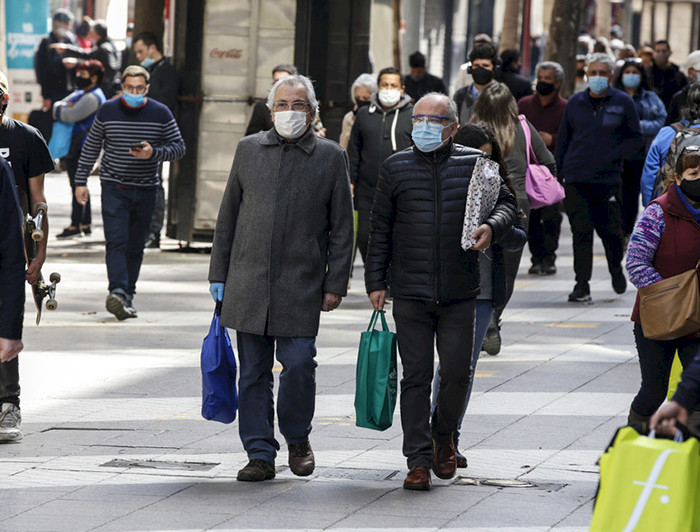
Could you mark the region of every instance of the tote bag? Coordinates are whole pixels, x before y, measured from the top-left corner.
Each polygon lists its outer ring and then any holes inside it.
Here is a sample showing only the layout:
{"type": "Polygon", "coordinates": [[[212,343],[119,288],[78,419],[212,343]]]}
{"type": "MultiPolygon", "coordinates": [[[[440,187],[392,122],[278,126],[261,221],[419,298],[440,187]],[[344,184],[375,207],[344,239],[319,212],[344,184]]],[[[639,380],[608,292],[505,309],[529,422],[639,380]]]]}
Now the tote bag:
{"type": "Polygon", "coordinates": [[[565,193],[564,188],[545,165],[540,165],[532,148],[530,127],[524,115],[519,115],[519,119],[526,139],[527,149],[526,192],[532,209],[540,208],[546,206],[553,205],[564,199],[565,193]]]}
{"type": "Polygon", "coordinates": [[[74,124],[60,121],[53,122],[52,132],[48,146],[52,159],[59,159],[64,157],[68,154],[70,149],[74,124]]]}
{"type": "Polygon", "coordinates": [[[356,426],[382,431],[388,429],[392,424],[397,395],[397,367],[396,334],[389,330],[383,311],[374,310],[367,332],[362,332],[361,337],[356,370],[356,383],[355,400],[356,426]],[[381,316],[382,330],[375,330],[378,316],[381,316]]]}

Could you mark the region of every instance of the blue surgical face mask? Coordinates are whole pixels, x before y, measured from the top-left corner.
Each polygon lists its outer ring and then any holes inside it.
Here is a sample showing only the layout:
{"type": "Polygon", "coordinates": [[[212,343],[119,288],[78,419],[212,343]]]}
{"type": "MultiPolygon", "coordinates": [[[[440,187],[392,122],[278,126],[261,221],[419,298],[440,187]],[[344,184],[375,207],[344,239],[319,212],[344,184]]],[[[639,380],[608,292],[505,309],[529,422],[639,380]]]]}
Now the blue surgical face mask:
{"type": "Polygon", "coordinates": [[[596,95],[600,95],[606,91],[608,86],[608,77],[600,76],[594,76],[588,78],[589,86],[590,90],[596,95]]]}
{"type": "Polygon", "coordinates": [[[641,75],[638,73],[625,73],[622,77],[622,82],[625,88],[631,89],[635,89],[640,86],[641,80],[641,75]]]}
{"type": "Polygon", "coordinates": [[[442,133],[445,126],[425,121],[422,121],[413,125],[411,136],[417,148],[421,151],[426,153],[434,151],[443,144],[442,133]]]}
{"type": "Polygon", "coordinates": [[[155,62],[155,60],[149,57],[146,57],[142,62],[141,60],[140,65],[147,69],[151,67],[155,62]]]}
{"type": "Polygon", "coordinates": [[[145,96],[144,94],[139,95],[135,95],[128,92],[124,91],[122,97],[125,102],[129,107],[136,108],[140,107],[144,104],[145,96]]]}
{"type": "Polygon", "coordinates": [[[125,45],[127,49],[132,47],[133,39],[132,37],[125,37],[125,45]]]}

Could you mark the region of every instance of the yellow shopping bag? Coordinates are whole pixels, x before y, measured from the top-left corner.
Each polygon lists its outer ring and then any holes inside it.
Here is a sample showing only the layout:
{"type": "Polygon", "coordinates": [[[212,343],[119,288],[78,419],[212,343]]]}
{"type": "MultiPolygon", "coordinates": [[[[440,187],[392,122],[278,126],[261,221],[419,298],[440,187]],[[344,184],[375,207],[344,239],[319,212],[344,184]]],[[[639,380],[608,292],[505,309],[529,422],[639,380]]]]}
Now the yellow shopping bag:
{"type": "Polygon", "coordinates": [[[670,375],[667,396],[667,400],[671,400],[676,391],[679,384],[681,380],[681,376],[683,369],[680,359],[677,351],[674,358],[670,375]]]}
{"type": "Polygon", "coordinates": [[[691,438],[684,443],[640,435],[632,427],[624,427],[618,431],[613,443],[600,459],[600,484],[590,530],[598,532],[658,532],[662,531],[691,532],[700,530],[700,502],[698,497],[700,484],[700,444],[697,439],[691,438]]]}

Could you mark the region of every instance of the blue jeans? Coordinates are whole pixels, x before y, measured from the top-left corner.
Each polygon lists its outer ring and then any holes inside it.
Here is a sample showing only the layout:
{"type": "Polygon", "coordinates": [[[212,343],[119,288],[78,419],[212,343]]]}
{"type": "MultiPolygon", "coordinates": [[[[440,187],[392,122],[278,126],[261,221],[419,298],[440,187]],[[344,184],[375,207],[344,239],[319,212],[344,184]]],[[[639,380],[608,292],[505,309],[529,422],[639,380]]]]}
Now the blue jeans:
{"type": "Polygon", "coordinates": [[[276,356],[283,368],[280,374],[277,407],[279,429],[288,444],[296,444],[306,442],[312,427],[311,422],[314,414],[316,383],[315,379],[316,357],[315,337],[276,337],[237,332],[240,367],[239,386],[239,434],[249,459],[260,459],[273,463],[280,447],[274,435],[273,366],[276,346],[276,356]]]}
{"type": "MultiPolygon", "coordinates": [[[[462,422],[467,409],[472,391],[474,376],[482,345],[490,322],[494,311],[492,300],[480,299],[476,299],[476,311],[474,335],[474,344],[472,353],[471,368],[467,396],[463,411],[458,422],[457,429],[454,434],[454,440],[458,442],[462,422]]],[[[440,366],[439,363],[433,382],[433,392],[431,406],[431,415],[435,413],[436,401],[439,389],[439,372],[440,366]]]]}
{"type": "Polygon", "coordinates": [[[103,183],[101,196],[102,200],[102,213],[106,243],[106,263],[109,282],[109,292],[118,291],[129,297],[133,297],[144,254],[143,250],[156,199],[157,189],[146,190],[126,188],[109,183],[103,183]]]}

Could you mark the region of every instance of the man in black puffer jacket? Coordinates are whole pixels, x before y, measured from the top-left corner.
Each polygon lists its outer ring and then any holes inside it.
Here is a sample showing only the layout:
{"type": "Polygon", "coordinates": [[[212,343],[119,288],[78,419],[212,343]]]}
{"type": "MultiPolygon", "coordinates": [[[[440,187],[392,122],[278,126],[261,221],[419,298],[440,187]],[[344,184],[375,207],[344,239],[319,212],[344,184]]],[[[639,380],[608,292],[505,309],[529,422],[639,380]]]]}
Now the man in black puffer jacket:
{"type": "Polygon", "coordinates": [[[517,218],[517,203],[507,187],[503,183],[495,208],[473,235],[477,243],[467,252],[460,246],[467,193],[474,165],[483,152],[454,144],[452,140],[458,128],[456,106],[446,95],[430,93],[417,102],[414,112],[412,136],[415,146],[392,155],[382,164],[371,214],[369,247],[365,268],[366,290],[375,309],[383,309],[387,287],[387,277],[391,265],[391,287],[399,350],[403,366],[401,386],[401,418],[404,435],[403,450],[409,470],[404,485],[405,489],[429,490],[431,465],[438,478],[451,478],[455,473],[455,452],[452,436],[464,406],[469,380],[474,329],[475,298],[479,291],[478,251],[486,249],[505,234],[517,218]],[[440,388],[432,431],[430,425],[430,391],[433,372],[434,340],[436,335],[440,362],[440,388]]]}

